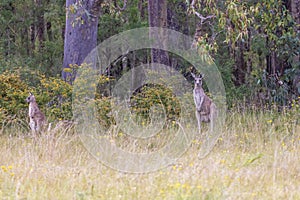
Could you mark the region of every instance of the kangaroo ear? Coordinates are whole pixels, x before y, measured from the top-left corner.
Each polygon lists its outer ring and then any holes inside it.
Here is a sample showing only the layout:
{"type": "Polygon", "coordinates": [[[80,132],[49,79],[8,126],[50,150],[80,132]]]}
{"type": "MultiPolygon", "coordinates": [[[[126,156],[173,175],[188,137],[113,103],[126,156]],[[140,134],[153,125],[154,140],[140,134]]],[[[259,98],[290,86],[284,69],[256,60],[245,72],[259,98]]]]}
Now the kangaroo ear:
{"type": "Polygon", "coordinates": [[[200,74],[199,76],[200,78],[204,78],[204,74],[200,74]]]}
{"type": "Polygon", "coordinates": [[[31,97],[33,95],[30,91],[29,94],[31,97]]]}
{"type": "Polygon", "coordinates": [[[195,80],[196,76],[195,74],[191,72],[191,73],[192,76],[195,80]]]}

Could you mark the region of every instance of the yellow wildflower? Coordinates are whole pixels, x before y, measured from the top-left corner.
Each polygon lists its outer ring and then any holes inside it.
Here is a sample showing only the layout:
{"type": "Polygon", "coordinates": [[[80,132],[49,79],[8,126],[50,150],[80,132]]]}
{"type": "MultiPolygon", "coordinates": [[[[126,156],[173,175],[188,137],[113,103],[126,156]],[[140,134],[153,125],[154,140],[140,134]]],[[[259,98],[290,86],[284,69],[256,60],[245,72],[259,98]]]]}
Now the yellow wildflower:
{"type": "Polygon", "coordinates": [[[7,170],[6,166],[2,165],[1,168],[4,172],[7,172],[7,170]]]}

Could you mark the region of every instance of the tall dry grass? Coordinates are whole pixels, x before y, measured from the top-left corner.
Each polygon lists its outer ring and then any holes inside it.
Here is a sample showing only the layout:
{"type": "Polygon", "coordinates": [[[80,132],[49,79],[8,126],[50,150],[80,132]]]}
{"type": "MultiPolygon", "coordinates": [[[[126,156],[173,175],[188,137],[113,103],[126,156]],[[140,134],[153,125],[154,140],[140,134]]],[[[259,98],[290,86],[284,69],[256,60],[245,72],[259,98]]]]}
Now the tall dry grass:
{"type": "MultiPolygon", "coordinates": [[[[75,134],[64,133],[46,134],[35,139],[28,136],[23,132],[11,130],[1,134],[0,139],[0,150],[1,154],[0,161],[0,199],[300,199],[300,139],[299,110],[294,109],[281,112],[273,111],[262,111],[254,109],[247,111],[228,111],[225,129],[212,152],[205,159],[199,159],[198,154],[201,143],[199,139],[194,140],[192,145],[186,153],[173,165],[152,173],[142,174],[134,174],[118,172],[107,167],[96,161],[85,149],[81,143],[80,138],[75,134]]],[[[120,137],[117,133],[115,137],[120,137]]]]}

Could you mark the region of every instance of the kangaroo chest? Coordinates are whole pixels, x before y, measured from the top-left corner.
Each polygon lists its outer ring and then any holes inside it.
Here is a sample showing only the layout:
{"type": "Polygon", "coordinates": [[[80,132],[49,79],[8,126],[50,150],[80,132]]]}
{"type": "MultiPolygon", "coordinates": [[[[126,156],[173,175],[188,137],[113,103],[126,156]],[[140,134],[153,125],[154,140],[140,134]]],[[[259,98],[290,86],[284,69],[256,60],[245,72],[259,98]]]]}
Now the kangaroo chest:
{"type": "Polygon", "coordinates": [[[206,95],[203,90],[204,89],[199,88],[195,88],[194,91],[194,100],[196,105],[200,111],[205,113],[207,114],[211,111],[209,110],[210,104],[210,100],[206,95]]]}
{"type": "Polygon", "coordinates": [[[33,115],[33,109],[31,103],[29,105],[29,117],[32,117],[33,115]]]}
{"type": "Polygon", "coordinates": [[[38,108],[37,105],[32,102],[29,104],[29,117],[34,117],[34,115],[38,112],[38,108]]]}
{"type": "Polygon", "coordinates": [[[203,90],[199,88],[195,88],[193,92],[194,92],[194,99],[196,104],[202,104],[206,95],[205,94],[203,90]]]}

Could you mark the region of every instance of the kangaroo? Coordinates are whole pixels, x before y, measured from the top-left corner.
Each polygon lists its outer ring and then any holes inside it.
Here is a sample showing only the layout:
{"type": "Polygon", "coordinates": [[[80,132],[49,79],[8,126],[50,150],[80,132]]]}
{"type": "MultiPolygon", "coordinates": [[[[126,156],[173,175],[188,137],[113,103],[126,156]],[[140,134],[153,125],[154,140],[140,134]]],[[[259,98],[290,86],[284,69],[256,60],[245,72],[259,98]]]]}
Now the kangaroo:
{"type": "Polygon", "coordinates": [[[29,103],[29,112],[30,122],[29,124],[32,131],[35,134],[41,130],[45,124],[45,116],[40,110],[37,103],[36,102],[35,96],[31,93],[28,94],[30,95],[26,98],[26,102],[29,103]]]}
{"type": "Polygon", "coordinates": [[[213,130],[213,122],[217,115],[217,108],[215,104],[212,101],[205,93],[202,87],[202,80],[204,76],[200,74],[198,76],[192,73],[191,72],[193,79],[194,77],[194,87],[193,92],[194,100],[196,108],[196,112],[195,110],[198,126],[199,132],[201,132],[201,122],[206,122],[206,123],[210,122],[210,128],[212,132],[213,130]]]}

